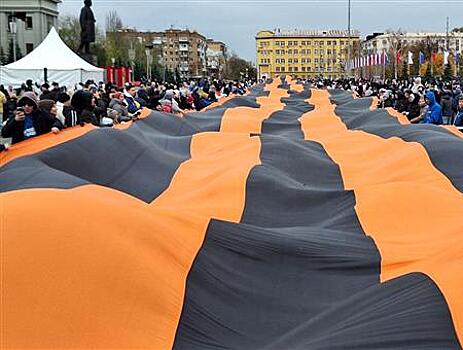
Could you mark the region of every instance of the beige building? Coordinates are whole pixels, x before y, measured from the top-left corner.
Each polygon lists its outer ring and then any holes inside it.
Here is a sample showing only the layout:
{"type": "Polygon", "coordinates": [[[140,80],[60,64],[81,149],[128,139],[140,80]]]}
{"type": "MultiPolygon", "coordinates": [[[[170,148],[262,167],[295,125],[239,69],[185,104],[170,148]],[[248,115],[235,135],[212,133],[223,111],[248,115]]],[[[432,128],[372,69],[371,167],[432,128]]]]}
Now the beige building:
{"type": "MultiPolygon", "coordinates": [[[[260,31],[256,36],[256,55],[259,78],[265,78],[274,77],[278,75],[286,74],[301,78],[312,78],[318,76],[323,76],[329,78],[337,78],[345,75],[345,67],[347,59],[349,38],[347,31],[331,30],[327,31],[298,31],[286,32],[260,31]]],[[[351,34],[351,47],[358,46],[360,41],[360,33],[354,30],[351,34]]]]}
{"type": "Polygon", "coordinates": [[[205,76],[207,73],[206,52],[207,48],[207,41],[205,37],[195,31],[183,30],[172,28],[162,32],[142,32],[130,29],[124,29],[119,31],[120,38],[129,42],[139,41],[143,46],[158,48],[161,54],[161,64],[168,70],[172,72],[178,71],[181,77],[188,77],[186,78],[205,76]]]}
{"type": "Polygon", "coordinates": [[[206,58],[208,75],[211,76],[218,77],[216,78],[222,77],[225,68],[226,60],[226,53],[227,49],[225,44],[220,41],[216,41],[212,39],[208,39],[207,42],[206,58]]]}
{"type": "Polygon", "coordinates": [[[16,41],[23,56],[30,52],[41,43],[53,26],[57,27],[58,9],[58,5],[62,0],[0,0],[0,46],[3,50],[4,54],[8,55],[10,43],[14,35],[11,31],[10,23],[16,23],[16,41]]]}
{"type": "Polygon", "coordinates": [[[458,52],[461,53],[463,46],[463,33],[449,33],[448,37],[447,34],[442,32],[406,32],[402,33],[374,33],[366,37],[361,46],[363,54],[376,54],[386,52],[390,53],[393,48],[394,44],[403,47],[410,45],[412,46],[421,43],[431,43],[437,48],[439,52],[443,52],[446,48],[448,38],[449,51],[454,53],[458,52]]]}

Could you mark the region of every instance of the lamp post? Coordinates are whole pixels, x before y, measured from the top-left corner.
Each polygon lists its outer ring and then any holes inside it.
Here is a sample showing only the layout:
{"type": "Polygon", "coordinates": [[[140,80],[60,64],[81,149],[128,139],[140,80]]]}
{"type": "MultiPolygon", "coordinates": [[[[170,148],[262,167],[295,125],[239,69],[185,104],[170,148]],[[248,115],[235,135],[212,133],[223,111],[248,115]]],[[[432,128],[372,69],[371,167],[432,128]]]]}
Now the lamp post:
{"type": "Polygon", "coordinates": [[[153,45],[146,45],[145,48],[145,52],[147,59],[147,79],[150,80],[151,80],[151,66],[152,58],[151,51],[153,47],[153,45]]]}
{"type": "Polygon", "coordinates": [[[16,48],[17,42],[16,44],[17,38],[16,39],[17,33],[17,24],[16,17],[13,17],[12,22],[9,23],[10,31],[12,33],[13,37],[13,58],[15,62],[17,59],[17,55],[16,48]]]}
{"type": "Polygon", "coordinates": [[[131,80],[134,81],[135,79],[134,68],[135,62],[134,64],[136,57],[136,51],[133,47],[131,42],[131,47],[129,48],[128,53],[129,59],[131,63],[131,80]]]}

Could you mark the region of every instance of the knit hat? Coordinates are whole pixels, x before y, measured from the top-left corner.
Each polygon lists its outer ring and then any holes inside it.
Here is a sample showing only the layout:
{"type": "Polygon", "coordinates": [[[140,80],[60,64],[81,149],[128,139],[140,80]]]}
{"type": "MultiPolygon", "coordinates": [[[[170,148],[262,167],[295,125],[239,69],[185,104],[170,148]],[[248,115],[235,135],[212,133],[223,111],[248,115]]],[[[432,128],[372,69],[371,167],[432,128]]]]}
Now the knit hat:
{"type": "Polygon", "coordinates": [[[51,112],[50,111],[55,104],[55,100],[45,99],[40,101],[39,101],[38,105],[39,109],[43,110],[47,112],[51,112]]]}
{"type": "Polygon", "coordinates": [[[34,109],[38,109],[38,99],[35,93],[30,91],[26,92],[24,92],[24,93],[18,101],[18,106],[21,107],[25,106],[25,103],[34,107],[34,109]]]}
{"type": "Polygon", "coordinates": [[[115,94],[114,92],[113,98],[115,99],[119,99],[124,96],[122,92],[116,92],[115,94]]]}

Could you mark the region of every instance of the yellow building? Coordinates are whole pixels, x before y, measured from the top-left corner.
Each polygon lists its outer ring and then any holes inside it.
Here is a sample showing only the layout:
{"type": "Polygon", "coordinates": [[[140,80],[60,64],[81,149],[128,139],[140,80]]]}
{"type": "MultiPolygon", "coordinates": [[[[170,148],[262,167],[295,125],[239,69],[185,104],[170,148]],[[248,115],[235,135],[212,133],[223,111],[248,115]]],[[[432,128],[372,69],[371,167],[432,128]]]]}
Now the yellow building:
{"type": "MultiPolygon", "coordinates": [[[[346,63],[348,52],[348,31],[329,30],[331,31],[304,31],[284,32],[260,31],[256,36],[256,55],[259,78],[272,78],[278,75],[286,74],[301,78],[311,78],[319,76],[323,76],[327,78],[336,78],[344,76],[345,73],[344,68],[346,63]]],[[[355,47],[359,45],[360,37],[358,32],[351,32],[351,47],[355,47]]]]}

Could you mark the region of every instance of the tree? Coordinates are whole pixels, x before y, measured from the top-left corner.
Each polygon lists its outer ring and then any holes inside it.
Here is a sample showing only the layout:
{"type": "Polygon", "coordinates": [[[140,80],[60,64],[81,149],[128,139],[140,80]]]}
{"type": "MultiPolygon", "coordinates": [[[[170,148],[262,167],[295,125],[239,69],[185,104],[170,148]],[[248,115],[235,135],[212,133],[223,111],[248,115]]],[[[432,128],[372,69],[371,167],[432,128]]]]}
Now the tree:
{"type": "Polygon", "coordinates": [[[453,72],[450,63],[446,64],[445,66],[443,75],[445,80],[451,80],[453,76],[453,72]]]}
{"type": "Polygon", "coordinates": [[[106,54],[106,64],[110,65],[113,57],[118,65],[125,65],[129,62],[128,55],[128,49],[129,47],[126,41],[121,39],[117,32],[123,28],[123,23],[117,12],[118,11],[113,10],[106,14],[106,40],[105,44],[106,54]]]}
{"type": "Polygon", "coordinates": [[[81,29],[79,19],[75,16],[69,15],[64,16],[60,16],[58,20],[59,26],[58,32],[60,36],[67,45],[75,52],[79,46],[80,42],[80,35],[81,29]]]}
{"type": "Polygon", "coordinates": [[[122,20],[118,14],[116,10],[112,10],[106,14],[106,28],[105,26],[106,32],[113,33],[114,33],[123,28],[123,24],[122,20]]]}
{"type": "Polygon", "coordinates": [[[407,60],[404,60],[402,65],[402,69],[401,78],[407,80],[409,77],[409,66],[407,60]]]}
{"type": "Polygon", "coordinates": [[[0,65],[6,65],[7,63],[7,55],[6,55],[2,46],[0,46],[0,65]]]}
{"type": "MultiPolygon", "coordinates": [[[[7,60],[7,64],[14,62],[14,56],[13,45],[14,47],[13,39],[10,39],[9,46],[9,50],[7,60]]],[[[18,60],[22,58],[23,57],[19,46],[17,42],[15,47],[16,51],[16,60],[18,60]]]]}
{"type": "Polygon", "coordinates": [[[395,31],[391,29],[386,30],[386,33],[389,34],[388,39],[389,43],[390,51],[389,53],[392,58],[392,66],[394,74],[395,79],[396,78],[398,73],[398,67],[399,65],[397,61],[397,54],[399,50],[403,49],[402,44],[402,38],[404,34],[404,31],[399,28],[399,29],[395,31]]]}
{"type": "Polygon", "coordinates": [[[246,71],[249,79],[257,79],[257,73],[256,69],[252,64],[252,63],[245,60],[239,57],[235,54],[232,55],[228,60],[226,64],[225,74],[225,78],[233,80],[239,80],[245,77],[246,71]]]}

